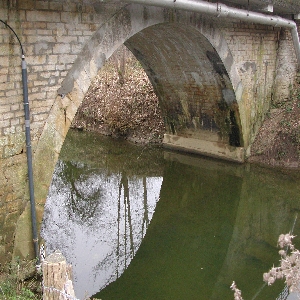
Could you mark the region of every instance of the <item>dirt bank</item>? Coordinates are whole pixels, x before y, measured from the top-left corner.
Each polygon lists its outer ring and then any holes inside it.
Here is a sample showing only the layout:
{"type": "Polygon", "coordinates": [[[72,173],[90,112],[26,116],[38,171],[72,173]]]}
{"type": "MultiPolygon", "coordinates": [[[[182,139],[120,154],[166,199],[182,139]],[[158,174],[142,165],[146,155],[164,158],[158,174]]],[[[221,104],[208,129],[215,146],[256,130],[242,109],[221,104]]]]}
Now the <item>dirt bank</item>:
{"type": "Polygon", "coordinates": [[[299,75],[296,84],[291,89],[291,94],[289,100],[278,104],[276,107],[272,107],[267,115],[263,124],[259,131],[251,148],[251,157],[247,160],[250,162],[260,163],[278,167],[293,168],[300,168],[300,83],[300,77],[299,75]]]}
{"type": "Polygon", "coordinates": [[[95,131],[105,135],[109,135],[118,138],[123,138],[136,143],[161,143],[165,129],[159,108],[158,99],[154,92],[151,84],[143,69],[136,59],[124,49],[109,60],[103,68],[90,88],[72,123],[72,127],[86,130],[95,131]]]}

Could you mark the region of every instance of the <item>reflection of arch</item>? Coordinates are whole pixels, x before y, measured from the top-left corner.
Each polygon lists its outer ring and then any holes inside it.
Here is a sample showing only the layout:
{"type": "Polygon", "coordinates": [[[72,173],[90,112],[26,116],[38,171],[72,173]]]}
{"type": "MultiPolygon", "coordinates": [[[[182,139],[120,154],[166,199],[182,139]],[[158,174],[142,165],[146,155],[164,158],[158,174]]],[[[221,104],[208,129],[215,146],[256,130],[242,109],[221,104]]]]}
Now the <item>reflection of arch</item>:
{"type": "MultiPolygon", "coordinates": [[[[200,39],[212,49],[215,49],[227,72],[230,79],[236,100],[236,116],[239,116],[238,111],[239,103],[241,99],[242,89],[241,81],[234,65],[234,61],[224,37],[219,29],[214,26],[202,16],[197,17],[195,14],[185,12],[181,15],[172,11],[154,7],[145,7],[138,5],[128,5],[120,10],[108,21],[101,25],[84,47],[71,68],[58,91],[59,95],[50,111],[49,116],[42,133],[35,152],[35,178],[40,179],[36,186],[36,195],[37,201],[42,201],[46,198],[54,167],[56,162],[65,137],[76,112],[82,101],[86,92],[90,86],[91,82],[105,62],[119,46],[125,43],[132,49],[134,46],[135,37],[139,38],[146,28],[158,29],[154,25],[160,25],[160,28],[168,27],[169,33],[172,28],[178,30],[181,28],[182,40],[186,39],[190,34],[194,37],[200,39]],[[48,160],[48,169],[44,169],[43,161],[48,160]],[[167,25],[172,23],[174,26],[167,25]],[[178,26],[175,24],[183,24],[178,26]]],[[[153,44],[153,40],[146,40],[148,45],[153,44]]],[[[161,40],[162,46],[165,40],[161,40]]]]}

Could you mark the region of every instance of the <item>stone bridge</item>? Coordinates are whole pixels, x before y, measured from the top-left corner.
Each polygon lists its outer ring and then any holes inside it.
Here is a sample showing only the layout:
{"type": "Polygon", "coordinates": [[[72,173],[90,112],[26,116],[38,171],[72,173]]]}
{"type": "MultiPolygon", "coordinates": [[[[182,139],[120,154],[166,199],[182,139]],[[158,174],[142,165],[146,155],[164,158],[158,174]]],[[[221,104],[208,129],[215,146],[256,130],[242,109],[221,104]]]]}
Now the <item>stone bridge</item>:
{"type": "MultiPolygon", "coordinates": [[[[0,0],[0,19],[12,27],[19,39],[24,51],[28,68],[28,85],[36,203],[42,206],[46,198],[56,162],[69,127],[93,79],[109,57],[123,44],[131,50],[145,70],[157,94],[167,130],[164,140],[165,146],[242,162],[249,155],[251,144],[271,105],[289,97],[298,67],[292,32],[273,20],[271,23],[251,22],[234,17],[220,10],[214,13],[196,12],[191,9],[184,9],[173,7],[161,7],[138,3],[144,1],[57,0],[0,0]]],[[[0,256],[11,251],[14,243],[23,233],[15,233],[14,225],[28,202],[27,171],[23,95],[21,73],[21,50],[17,39],[9,28],[0,22],[0,109],[1,113],[0,128],[0,148],[1,152],[0,171],[0,256]]],[[[276,14],[297,23],[300,6],[296,1],[276,1],[272,4],[266,0],[234,0],[225,2],[228,6],[252,13],[264,14],[271,19],[276,14]]],[[[191,3],[201,2],[213,5],[215,1],[187,1],[191,3]]],[[[23,222],[20,218],[18,228],[24,228],[23,222]]]]}

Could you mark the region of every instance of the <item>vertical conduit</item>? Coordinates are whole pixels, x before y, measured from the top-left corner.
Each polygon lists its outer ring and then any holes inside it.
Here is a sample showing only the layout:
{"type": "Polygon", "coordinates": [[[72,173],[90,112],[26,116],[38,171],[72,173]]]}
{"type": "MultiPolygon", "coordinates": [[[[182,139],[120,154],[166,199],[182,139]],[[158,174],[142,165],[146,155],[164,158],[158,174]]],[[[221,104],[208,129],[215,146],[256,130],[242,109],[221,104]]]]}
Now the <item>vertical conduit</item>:
{"type": "Polygon", "coordinates": [[[36,213],[34,193],[34,182],[33,178],[32,157],[31,139],[30,132],[30,117],[28,97],[27,73],[27,66],[24,54],[22,54],[22,72],[23,94],[24,105],[25,117],[25,124],[26,146],[28,172],[29,187],[30,199],[31,214],[32,228],[33,240],[34,246],[35,256],[37,260],[36,264],[39,265],[39,254],[38,237],[36,221],[36,213]]]}
{"type": "Polygon", "coordinates": [[[26,144],[27,164],[28,170],[29,192],[30,197],[31,217],[32,229],[34,249],[35,253],[35,256],[37,260],[36,265],[39,265],[40,261],[39,254],[38,237],[36,219],[36,214],[34,192],[33,174],[32,161],[32,150],[31,146],[30,125],[30,114],[28,96],[27,73],[27,66],[23,49],[22,45],[19,38],[14,30],[5,22],[0,19],[0,22],[9,28],[13,33],[17,39],[19,43],[21,48],[22,58],[21,64],[22,70],[23,97],[25,117],[25,130],[26,144]]]}

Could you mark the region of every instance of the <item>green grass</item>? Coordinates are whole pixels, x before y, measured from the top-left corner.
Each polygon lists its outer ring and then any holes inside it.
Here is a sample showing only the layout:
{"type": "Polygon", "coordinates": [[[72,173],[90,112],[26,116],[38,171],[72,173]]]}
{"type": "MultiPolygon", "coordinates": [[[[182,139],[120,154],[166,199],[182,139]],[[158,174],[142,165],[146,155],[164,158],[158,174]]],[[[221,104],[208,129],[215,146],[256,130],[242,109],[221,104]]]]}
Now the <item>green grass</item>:
{"type": "Polygon", "coordinates": [[[0,299],[6,300],[37,300],[42,299],[42,295],[40,286],[40,277],[35,270],[35,265],[33,261],[14,261],[3,266],[0,270],[0,299]]]}

